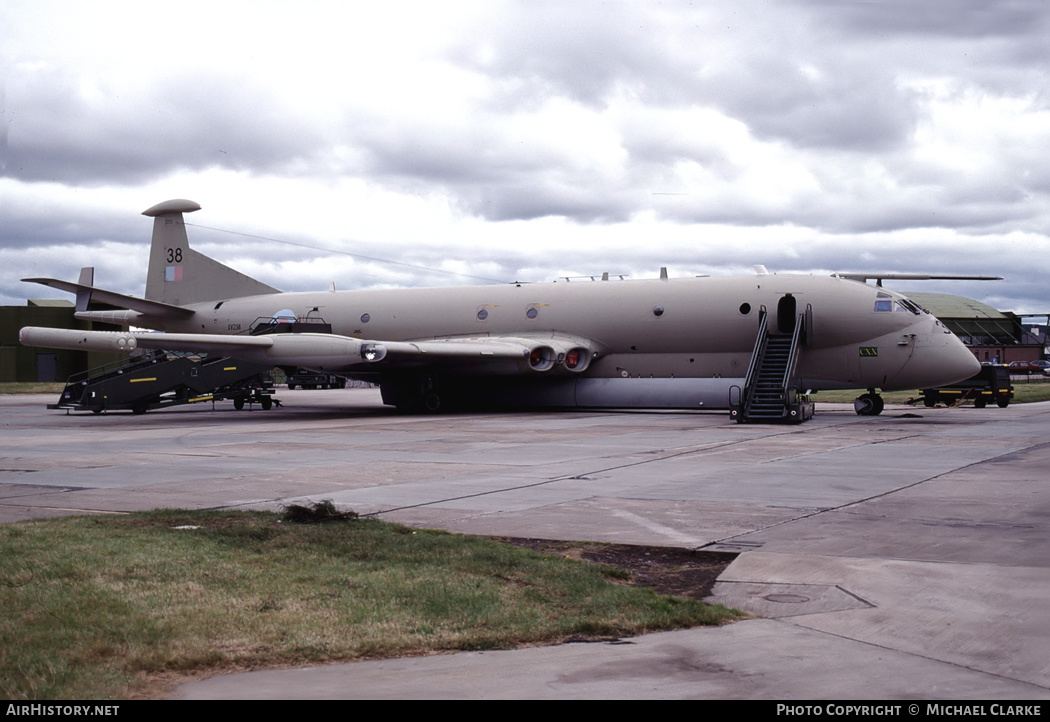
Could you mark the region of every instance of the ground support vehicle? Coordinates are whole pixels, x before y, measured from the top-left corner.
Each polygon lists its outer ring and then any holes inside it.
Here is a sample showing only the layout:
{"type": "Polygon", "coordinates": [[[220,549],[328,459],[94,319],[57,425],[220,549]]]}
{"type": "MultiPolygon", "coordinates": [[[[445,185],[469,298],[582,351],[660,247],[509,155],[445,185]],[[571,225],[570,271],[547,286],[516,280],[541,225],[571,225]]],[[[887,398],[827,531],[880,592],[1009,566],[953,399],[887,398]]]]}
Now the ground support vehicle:
{"type": "Polygon", "coordinates": [[[1005,365],[984,365],[975,376],[955,384],[929,389],[922,389],[920,399],[926,407],[932,407],[939,403],[955,405],[967,400],[972,400],[976,408],[983,408],[990,403],[994,403],[1001,408],[1007,407],[1014,395],[1014,390],[1010,380],[1010,371],[1005,365]]]}
{"type": "Polygon", "coordinates": [[[48,408],[95,412],[129,410],[140,415],[149,410],[190,403],[231,400],[235,409],[240,410],[247,404],[257,404],[266,411],[279,402],[273,397],[273,385],[269,378],[270,366],[251,364],[225,357],[212,357],[193,354],[181,354],[159,351],[136,356],[70,377],[57,404],[48,404],[48,408]]]}
{"type": "Polygon", "coordinates": [[[316,389],[345,388],[348,380],[344,377],[300,368],[286,378],[289,391],[298,387],[309,390],[316,389]]]}

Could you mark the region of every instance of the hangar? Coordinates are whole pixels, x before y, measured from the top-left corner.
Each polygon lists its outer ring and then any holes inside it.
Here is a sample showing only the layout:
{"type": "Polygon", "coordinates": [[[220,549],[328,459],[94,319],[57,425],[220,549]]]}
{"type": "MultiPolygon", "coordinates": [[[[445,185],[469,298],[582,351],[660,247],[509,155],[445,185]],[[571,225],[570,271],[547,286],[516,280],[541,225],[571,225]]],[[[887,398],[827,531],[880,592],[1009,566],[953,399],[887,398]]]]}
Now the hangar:
{"type": "Polygon", "coordinates": [[[996,362],[1006,364],[1016,361],[1030,361],[1044,358],[1046,334],[1025,330],[1021,315],[1000,311],[983,302],[953,294],[921,292],[904,292],[908,297],[931,312],[961,339],[974,353],[980,362],[996,362]]]}
{"type": "Polygon", "coordinates": [[[74,317],[74,304],[65,300],[39,300],[29,299],[26,306],[0,306],[0,382],[63,382],[72,375],[109,363],[119,358],[119,354],[96,352],[30,348],[21,345],[18,340],[19,329],[29,324],[62,329],[97,330],[120,330],[115,326],[79,320],[74,317]]]}

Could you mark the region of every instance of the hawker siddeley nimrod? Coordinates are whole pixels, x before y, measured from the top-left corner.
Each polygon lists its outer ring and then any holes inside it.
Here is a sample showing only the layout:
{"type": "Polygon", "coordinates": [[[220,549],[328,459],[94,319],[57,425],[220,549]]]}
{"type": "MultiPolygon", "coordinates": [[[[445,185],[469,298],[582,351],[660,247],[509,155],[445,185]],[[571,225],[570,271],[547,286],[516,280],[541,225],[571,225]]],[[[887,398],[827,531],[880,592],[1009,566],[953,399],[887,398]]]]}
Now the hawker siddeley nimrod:
{"type": "Polygon", "coordinates": [[[806,418],[805,392],[829,389],[867,389],[854,405],[861,415],[876,415],[884,406],[876,390],[925,389],[973,376],[980,368],[973,354],[936,318],[904,296],[850,277],[770,274],[759,266],[754,276],[670,278],[662,271],[659,279],[283,293],[189,248],[183,215],[201,208],[195,202],[171,199],[143,212],[155,220],[144,299],[95,288],[91,270],[85,268],[78,283],[42,278],[25,279],[77,294],[77,317],[164,332],[115,332],[22,328],[20,338],[25,345],[73,349],[131,351],[137,348],[198,351],[284,367],[303,367],[378,383],[385,403],[411,410],[434,411],[462,404],[523,407],[729,409],[735,419],[806,418]]]}

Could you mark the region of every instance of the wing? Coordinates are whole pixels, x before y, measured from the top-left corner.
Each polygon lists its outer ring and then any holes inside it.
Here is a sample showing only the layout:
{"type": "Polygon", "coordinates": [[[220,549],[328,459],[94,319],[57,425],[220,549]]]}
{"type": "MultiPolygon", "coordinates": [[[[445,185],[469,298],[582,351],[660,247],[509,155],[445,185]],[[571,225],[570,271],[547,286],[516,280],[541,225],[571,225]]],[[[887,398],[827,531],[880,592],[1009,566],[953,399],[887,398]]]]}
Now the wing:
{"type": "Polygon", "coordinates": [[[459,368],[468,373],[492,375],[543,372],[559,367],[572,372],[584,371],[597,353],[594,344],[584,339],[560,334],[549,334],[545,336],[445,338],[389,342],[366,340],[332,334],[302,333],[278,333],[255,336],[237,335],[86,331],[33,327],[21,328],[19,337],[22,344],[28,346],[96,351],[129,352],[139,348],[217,353],[256,363],[278,366],[297,366],[347,373],[431,367],[440,368],[459,368]]]}
{"type": "Polygon", "coordinates": [[[882,286],[882,280],[978,280],[982,281],[1003,280],[1001,276],[943,274],[904,273],[888,272],[868,272],[862,273],[838,272],[831,275],[837,277],[864,282],[871,280],[876,280],[878,285],[882,286]]]}

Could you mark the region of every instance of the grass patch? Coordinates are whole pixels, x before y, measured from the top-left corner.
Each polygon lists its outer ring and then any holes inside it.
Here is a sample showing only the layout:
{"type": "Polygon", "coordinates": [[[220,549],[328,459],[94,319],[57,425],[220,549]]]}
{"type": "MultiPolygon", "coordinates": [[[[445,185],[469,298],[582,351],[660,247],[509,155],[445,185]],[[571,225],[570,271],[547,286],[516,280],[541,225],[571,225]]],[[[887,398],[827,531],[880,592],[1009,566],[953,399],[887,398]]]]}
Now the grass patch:
{"type": "Polygon", "coordinates": [[[0,699],[96,699],[146,696],[181,677],[263,667],[289,666],[459,650],[493,649],[724,623],[739,614],[696,601],[664,596],[623,582],[624,572],[488,540],[361,519],[314,524],[291,524],[275,514],[256,512],[160,510],[121,516],[48,518],[0,526],[0,699]]]}
{"type": "MultiPolygon", "coordinates": [[[[1012,380],[1015,394],[1012,403],[1029,403],[1045,401],[1050,401],[1050,379],[1032,377],[1028,379],[1012,380]]],[[[811,396],[815,402],[844,403],[852,403],[855,398],[867,390],[861,389],[855,390],[833,390],[821,391],[811,396]]],[[[881,393],[885,403],[894,404],[902,404],[912,402],[919,398],[920,393],[917,389],[910,391],[900,391],[881,393]]]]}
{"type": "Polygon", "coordinates": [[[40,394],[44,393],[53,394],[60,394],[65,388],[65,383],[49,382],[0,382],[0,394],[40,394]]]}
{"type": "Polygon", "coordinates": [[[1029,403],[1050,400],[1050,379],[1032,377],[1026,380],[1013,381],[1014,393],[1014,397],[1013,402],[1020,403],[1029,403]]]}
{"type": "MultiPolygon", "coordinates": [[[[857,389],[855,390],[823,390],[813,394],[809,397],[816,403],[824,402],[831,403],[852,403],[859,395],[866,393],[867,389],[857,389]]],[[[918,398],[920,391],[914,390],[912,391],[904,391],[884,392],[880,393],[885,403],[894,404],[902,404],[918,398]]]]}

